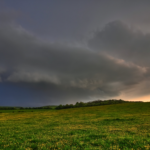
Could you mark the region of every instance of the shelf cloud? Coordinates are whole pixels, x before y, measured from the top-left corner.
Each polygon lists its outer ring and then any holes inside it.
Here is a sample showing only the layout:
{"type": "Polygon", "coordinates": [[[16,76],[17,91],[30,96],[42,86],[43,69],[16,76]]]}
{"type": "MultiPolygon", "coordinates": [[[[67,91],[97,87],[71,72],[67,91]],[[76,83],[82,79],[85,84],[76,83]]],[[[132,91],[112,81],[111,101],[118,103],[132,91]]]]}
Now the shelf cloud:
{"type": "Polygon", "coordinates": [[[142,31],[138,30],[135,28],[130,26],[123,22],[119,20],[117,20],[106,24],[102,30],[98,31],[93,34],[93,38],[90,39],[88,43],[91,48],[97,50],[97,51],[107,53],[115,57],[129,61],[141,66],[146,67],[150,67],[150,61],[149,57],[150,53],[149,48],[150,50],[150,33],[143,33],[142,31]]]}
{"type": "Polygon", "coordinates": [[[13,10],[9,11],[4,11],[0,12],[0,90],[2,91],[0,105],[8,105],[36,106],[56,104],[76,103],[78,101],[84,101],[82,102],[98,99],[105,99],[116,98],[129,99],[149,95],[150,77],[150,61],[149,57],[150,53],[150,33],[141,30],[120,19],[114,19],[104,23],[102,27],[94,31],[90,39],[88,36],[84,38],[85,46],[82,42],[77,44],[70,43],[59,40],[49,40],[42,37],[21,25],[16,19],[21,16],[20,12],[13,10]]]}

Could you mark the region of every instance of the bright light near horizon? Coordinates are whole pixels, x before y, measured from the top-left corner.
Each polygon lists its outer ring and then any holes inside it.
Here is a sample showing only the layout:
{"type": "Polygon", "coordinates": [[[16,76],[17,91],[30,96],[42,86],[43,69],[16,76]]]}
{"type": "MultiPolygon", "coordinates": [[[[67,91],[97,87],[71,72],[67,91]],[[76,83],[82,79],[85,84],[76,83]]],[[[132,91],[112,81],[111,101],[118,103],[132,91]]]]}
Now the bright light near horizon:
{"type": "Polygon", "coordinates": [[[150,95],[146,95],[148,96],[144,96],[136,98],[131,99],[131,101],[137,101],[150,102],[150,95]]]}

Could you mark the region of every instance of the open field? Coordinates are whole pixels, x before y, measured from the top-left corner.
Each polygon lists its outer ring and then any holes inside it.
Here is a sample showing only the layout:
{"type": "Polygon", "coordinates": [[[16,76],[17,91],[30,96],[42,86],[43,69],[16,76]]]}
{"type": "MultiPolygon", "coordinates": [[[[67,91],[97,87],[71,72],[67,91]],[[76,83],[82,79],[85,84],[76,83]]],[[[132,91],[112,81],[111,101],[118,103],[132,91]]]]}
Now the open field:
{"type": "Polygon", "coordinates": [[[124,150],[130,149],[137,150],[145,150],[150,149],[150,103],[125,103],[121,104],[105,105],[101,106],[85,107],[56,110],[36,110],[21,110],[20,112],[17,110],[0,110],[0,150],[45,150],[50,149],[54,150],[57,149],[68,150],[81,149],[86,150],[90,149],[107,150],[111,149],[124,150]]]}

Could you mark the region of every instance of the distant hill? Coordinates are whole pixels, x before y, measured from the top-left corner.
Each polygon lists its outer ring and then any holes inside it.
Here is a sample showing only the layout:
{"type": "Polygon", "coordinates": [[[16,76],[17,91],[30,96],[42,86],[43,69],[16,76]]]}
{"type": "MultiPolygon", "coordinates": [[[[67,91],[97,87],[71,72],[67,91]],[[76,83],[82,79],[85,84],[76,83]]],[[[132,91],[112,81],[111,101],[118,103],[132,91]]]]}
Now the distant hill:
{"type": "Polygon", "coordinates": [[[64,109],[69,108],[82,107],[93,106],[106,105],[115,104],[122,103],[137,102],[143,102],[141,101],[127,101],[119,99],[120,100],[114,99],[110,99],[108,100],[97,100],[86,102],[87,103],[81,102],[76,102],[76,104],[75,105],[71,104],[61,105],[61,103],[58,107],[58,105],[50,105],[38,107],[17,107],[19,106],[15,107],[5,106],[0,106],[0,110],[8,110],[23,109],[64,109]]]}
{"type": "Polygon", "coordinates": [[[143,102],[141,101],[127,101],[119,99],[120,100],[114,99],[111,99],[107,100],[96,100],[85,103],[81,102],[76,102],[76,104],[75,105],[71,104],[61,105],[61,104],[54,109],[63,109],[70,108],[81,107],[96,106],[104,105],[119,104],[123,103],[138,102],[143,102]]]}

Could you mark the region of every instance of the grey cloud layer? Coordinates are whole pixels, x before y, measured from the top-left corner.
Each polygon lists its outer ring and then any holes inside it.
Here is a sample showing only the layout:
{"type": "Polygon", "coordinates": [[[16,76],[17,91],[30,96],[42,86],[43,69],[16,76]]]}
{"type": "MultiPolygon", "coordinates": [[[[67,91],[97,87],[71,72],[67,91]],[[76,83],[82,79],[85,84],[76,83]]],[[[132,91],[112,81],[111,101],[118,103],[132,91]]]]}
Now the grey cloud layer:
{"type": "Polygon", "coordinates": [[[150,33],[143,34],[145,33],[141,32],[143,31],[137,30],[133,27],[131,27],[124,23],[120,21],[115,21],[108,23],[103,29],[103,30],[95,32],[95,33],[92,39],[89,40],[89,46],[100,52],[104,52],[109,54],[115,57],[123,59],[127,61],[129,61],[144,67],[150,67],[150,61],[149,57],[150,53],[150,33]]]}
{"type": "MultiPolygon", "coordinates": [[[[133,88],[141,82],[145,81],[145,79],[149,77],[148,73],[149,73],[148,69],[132,63],[129,63],[121,59],[115,58],[109,55],[109,53],[105,54],[100,53],[85,48],[81,48],[73,46],[69,46],[57,43],[51,43],[45,42],[31,34],[18,25],[12,24],[0,24],[0,67],[2,68],[0,72],[1,82],[6,83],[10,82],[11,83],[20,86],[26,86],[30,88],[34,89],[38,91],[42,91],[46,95],[52,99],[60,101],[60,103],[67,100],[84,99],[91,97],[104,98],[106,97],[117,96],[126,89],[133,88]]],[[[90,45],[98,47],[109,51],[112,46],[115,55],[116,53],[122,54],[117,51],[124,45],[125,47],[124,41],[128,42],[126,48],[130,47],[128,39],[134,39],[134,34],[125,26],[120,23],[112,23],[96,36],[91,40],[90,45]],[[113,31],[110,28],[114,29],[116,27],[117,32],[113,31]],[[125,36],[121,38],[121,34],[125,34],[125,36]],[[120,44],[118,46],[117,43],[118,43],[117,38],[118,38],[120,44]],[[114,32],[115,32],[116,38],[114,38],[114,32]],[[98,41],[102,39],[101,43],[98,41]],[[102,45],[98,45],[99,42],[102,45]]],[[[134,46],[134,41],[132,45],[134,46]]],[[[139,34],[143,36],[145,35],[139,34]]],[[[110,52],[110,54],[114,54],[110,52]]]]}

